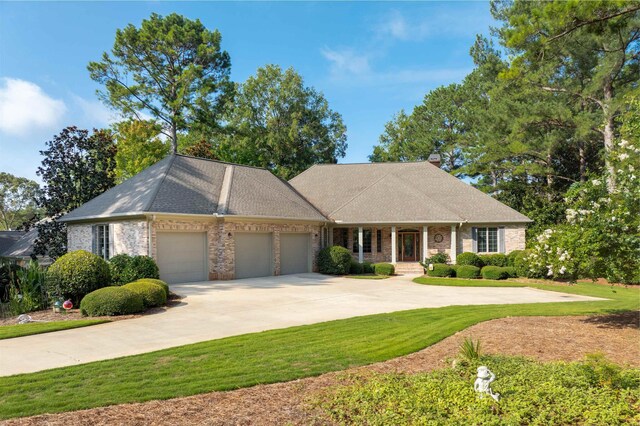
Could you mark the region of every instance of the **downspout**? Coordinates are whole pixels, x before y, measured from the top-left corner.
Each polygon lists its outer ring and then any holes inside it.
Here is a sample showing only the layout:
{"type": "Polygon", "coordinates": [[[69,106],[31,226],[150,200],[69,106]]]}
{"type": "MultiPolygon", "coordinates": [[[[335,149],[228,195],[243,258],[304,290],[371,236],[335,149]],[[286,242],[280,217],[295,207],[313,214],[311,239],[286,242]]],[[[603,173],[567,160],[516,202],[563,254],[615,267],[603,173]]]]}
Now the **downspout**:
{"type": "Polygon", "coordinates": [[[150,221],[148,221],[148,256],[153,258],[152,253],[152,223],[155,221],[156,217],[155,215],[152,215],[150,221]]]}

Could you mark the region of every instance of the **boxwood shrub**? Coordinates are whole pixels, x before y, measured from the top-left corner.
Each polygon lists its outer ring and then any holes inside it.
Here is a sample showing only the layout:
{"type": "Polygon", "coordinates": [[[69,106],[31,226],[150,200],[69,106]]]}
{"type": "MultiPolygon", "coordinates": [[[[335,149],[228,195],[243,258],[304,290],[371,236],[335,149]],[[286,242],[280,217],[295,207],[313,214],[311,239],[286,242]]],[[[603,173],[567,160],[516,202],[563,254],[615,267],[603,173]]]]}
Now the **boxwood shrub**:
{"type": "Polygon", "coordinates": [[[144,278],[145,279],[140,279],[135,282],[148,282],[153,283],[159,285],[164,289],[167,299],[168,299],[170,293],[168,284],[161,280],[160,279],[144,278]]]}
{"type": "Polygon", "coordinates": [[[394,274],[395,272],[395,268],[393,264],[387,263],[375,263],[377,264],[373,264],[374,272],[377,275],[389,276],[394,274]]]}
{"type": "Polygon", "coordinates": [[[331,246],[320,250],[317,259],[318,269],[320,273],[334,275],[344,275],[349,273],[352,257],[352,256],[349,250],[340,246],[331,246]]]}
{"type": "Polygon", "coordinates": [[[482,278],[486,279],[501,280],[509,278],[508,272],[503,267],[493,266],[486,266],[481,269],[482,278]]]}
{"type": "Polygon", "coordinates": [[[458,265],[456,272],[456,277],[460,278],[475,279],[480,278],[480,268],[472,265],[458,265]]]}
{"type": "Polygon", "coordinates": [[[476,253],[470,252],[464,252],[456,256],[456,264],[461,265],[470,265],[475,266],[480,268],[484,266],[481,259],[476,253]]]}
{"type": "Polygon", "coordinates": [[[352,258],[351,261],[349,271],[350,274],[359,275],[357,274],[362,274],[364,269],[362,264],[352,258]]]}
{"type": "Polygon", "coordinates": [[[144,278],[148,278],[159,279],[159,271],[156,263],[154,259],[148,256],[130,256],[126,254],[119,254],[110,258],[109,263],[113,285],[121,285],[144,278]]]}
{"type": "Polygon", "coordinates": [[[47,276],[47,284],[49,292],[52,296],[68,298],[72,299],[76,304],[80,300],[87,294],[95,290],[110,285],[110,272],[108,263],[103,259],[96,255],[83,250],[78,250],[66,254],[57,259],[48,269],[47,276]]]}
{"type": "Polygon", "coordinates": [[[121,286],[138,294],[142,297],[144,307],[147,308],[161,306],[166,304],[166,293],[163,287],[152,282],[144,281],[137,281],[121,286]]]}
{"type": "Polygon", "coordinates": [[[362,265],[363,269],[363,273],[367,274],[371,274],[374,273],[374,269],[372,263],[368,262],[364,262],[362,265]]]}
{"type": "Polygon", "coordinates": [[[80,310],[83,316],[106,316],[123,315],[137,313],[144,310],[144,305],[142,296],[124,287],[112,286],[108,286],[94,291],[86,295],[82,300],[80,304],[80,310]]]}
{"type": "Polygon", "coordinates": [[[455,276],[455,271],[449,265],[443,264],[433,264],[433,269],[427,269],[427,275],[434,277],[451,277],[455,276]]]}
{"type": "Polygon", "coordinates": [[[520,254],[524,252],[524,250],[512,250],[507,256],[507,266],[510,266],[515,267],[515,260],[520,254]]]}
{"type": "Polygon", "coordinates": [[[489,254],[479,256],[484,266],[497,266],[501,267],[508,266],[507,258],[505,254],[499,253],[489,254]]]}
{"type": "Polygon", "coordinates": [[[507,274],[509,279],[510,278],[517,278],[518,276],[518,275],[515,268],[510,266],[505,266],[507,267],[503,267],[504,270],[507,274]]]}

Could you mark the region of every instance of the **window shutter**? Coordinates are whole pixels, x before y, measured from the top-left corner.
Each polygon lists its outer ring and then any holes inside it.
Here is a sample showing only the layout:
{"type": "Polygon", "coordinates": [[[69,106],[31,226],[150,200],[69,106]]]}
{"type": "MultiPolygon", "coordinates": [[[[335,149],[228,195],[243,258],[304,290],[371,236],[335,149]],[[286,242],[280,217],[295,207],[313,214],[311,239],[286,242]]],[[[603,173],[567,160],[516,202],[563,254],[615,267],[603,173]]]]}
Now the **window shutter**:
{"type": "Polygon", "coordinates": [[[94,254],[96,254],[97,247],[96,246],[97,234],[97,230],[96,225],[93,225],[91,235],[92,233],[92,245],[91,252],[94,254]]]}
{"type": "Polygon", "coordinates": [[[477,238],[477,229],[478,228],[474,227],[472,229],[472,252],[477,253],[478,249],[477,238]]]}
{"type": "Polygon", "coordinates": [[[505,253],[505,228],[503,227],[499,227],[498,230],[498,248],[500,253],[505,253]]]}

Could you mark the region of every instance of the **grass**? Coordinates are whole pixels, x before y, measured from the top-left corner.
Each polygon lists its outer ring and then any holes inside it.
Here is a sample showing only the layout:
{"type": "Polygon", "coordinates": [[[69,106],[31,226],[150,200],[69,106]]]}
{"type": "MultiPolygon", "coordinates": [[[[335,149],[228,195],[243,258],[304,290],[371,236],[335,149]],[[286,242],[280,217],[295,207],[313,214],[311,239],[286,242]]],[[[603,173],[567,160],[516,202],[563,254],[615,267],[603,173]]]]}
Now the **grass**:
{"type": "Polygon", "coordinates": [[[25,324],[18,324],[14,325],[0,326],[0,340],[50,332],[83,327],[109,322],[108,320],[97,320],[74,320],[45,322],[37,322],[25,324]]]}
{"type": "Polygon", "coordinates": [[[360,279],[378,280],[390,278],[386,275],[366,274],[359,274],[355,275],[346,275],[345,278],[360,279]]]}
{"type": "Polygon", "coordinates": [[[414,279],[413,282],[420,284],[430,285],[445,286],[479,287],[530,287],[538,284],[533,283],[527,283],[505,280],[472,279],[452,278],[444,278],[423,276],[414,279]]]}
{"type": "Polygon", "coordinates": [[[465,328],[483,321],[510,316],[542,316],[601,314],[640,309],[640,289],[586,284],[570,286],[529,285],[541,289],[606,298],[611,300],[562,303],[468,306],[456,306],[413,310],[366,316],[231,337],[122,358],[1,378],[0,383],[0,419],[83,409],[122,403],[172,398],[214,391],[229,390],[264,383],[281,382],[386,360],[423,349],[465,328]]]}

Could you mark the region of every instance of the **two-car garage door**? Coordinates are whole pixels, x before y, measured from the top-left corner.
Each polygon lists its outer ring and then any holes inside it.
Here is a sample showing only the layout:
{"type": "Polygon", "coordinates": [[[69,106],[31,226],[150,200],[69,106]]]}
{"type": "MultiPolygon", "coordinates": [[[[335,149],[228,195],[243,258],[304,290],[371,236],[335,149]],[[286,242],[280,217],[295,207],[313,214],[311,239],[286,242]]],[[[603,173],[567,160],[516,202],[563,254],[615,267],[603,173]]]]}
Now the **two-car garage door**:
{"type": "MultiPolygon", "coordinates": [[[[273,261],[272,233],[235,233],[235,279],[268,276],[273,275],[273,261]]],[[[309,272],[310,268],[310,234],[280,233],[280,275],[309,272]]]]}

